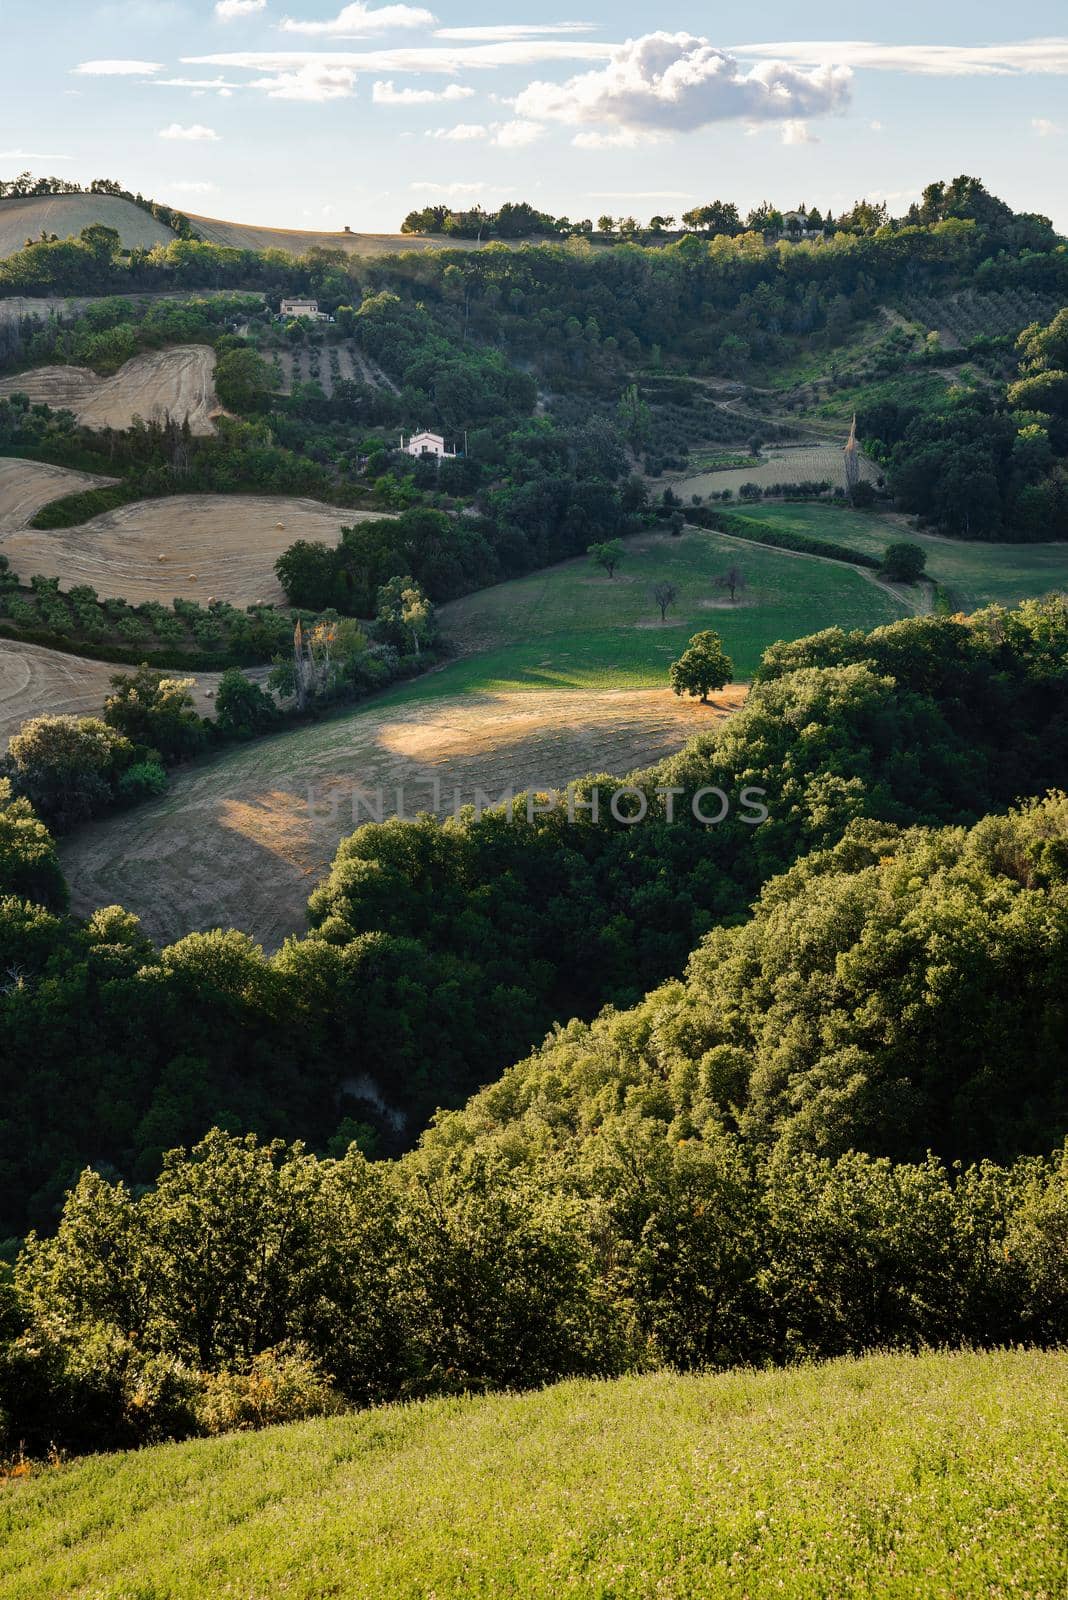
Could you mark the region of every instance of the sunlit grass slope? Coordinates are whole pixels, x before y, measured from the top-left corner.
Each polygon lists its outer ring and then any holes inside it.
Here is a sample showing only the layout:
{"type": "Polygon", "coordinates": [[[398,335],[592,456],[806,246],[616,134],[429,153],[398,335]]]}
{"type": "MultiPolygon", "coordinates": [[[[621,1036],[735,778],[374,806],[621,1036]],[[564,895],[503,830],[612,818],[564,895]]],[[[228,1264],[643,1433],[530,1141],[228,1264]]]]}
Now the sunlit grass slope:
{"type": "Polygon", "coordinates": [[[690,1377],[662,1374],[607,1383],[571,1382],[541,1393],[435,1402],[85,1461],[4,1487],[0,1499],[0,1596],[5,1600],[175,1600],[352,1597],[524,1600],[734,1597],[818,1600],[846,1596],[969,1600],[980,1595],[1059,1599],[1065,1594],[1068,1510],[1068,1352],[879,1356],[793,1371],[690,1377]]]}

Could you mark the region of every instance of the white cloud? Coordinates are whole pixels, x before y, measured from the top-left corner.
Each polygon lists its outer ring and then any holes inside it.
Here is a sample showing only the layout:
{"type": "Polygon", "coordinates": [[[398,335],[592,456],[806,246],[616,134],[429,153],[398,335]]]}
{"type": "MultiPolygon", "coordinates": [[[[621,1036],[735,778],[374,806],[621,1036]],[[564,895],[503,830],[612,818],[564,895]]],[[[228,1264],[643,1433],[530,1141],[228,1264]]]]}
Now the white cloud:
{"type": "MultiPolygon", "coordinates": [[[[446,184],[430,181],[415,181],[408,186],[412,193],[432,194],[439,198],[459,200],[472,200],[485,193],[489,186],[483,182],[455,182],[446,184]]],[[[495,195],[506,197],[514,192],[512,189],[498,189],[493,190],[495,195]]]]}
{"type": "Polygon", "coordinates": [[[201,124],[195,124],[184,126],[176,122],[160,130],[158,137],[165,140],[191,142],[216,142],[220,139],[216,131],[201,124]]]}
{"type": "Polygon", "coordinates": [[[356,91],[357,74],[352,68],[330,65],[326,60],[310,62],[294,71],[276,73],[268,77],[252,80],[247,87],[265,92],[270,99],[320,103],[351,97],[356,91]]]}
{"type": "Polygon", "coordinates": [[[1051,120],[1043,117],[1031,118],[1031,127],[1038,136],[1044,138],[1063,134],[1064,128],[1051,120]]]}
{"type": "Polygon", "coordinates": [[[1042,74],[1068,75],[1068,37],[1061,36],[994,45],[970,46],[944,45],[887,45],[866,41],[796,41],[733,46],[734,54],[812,66],[832,60],[842,66],[943,76],[1042,74]]]}
{"type": "Polygon", "coordinates": [[[484,125],[468,124],[459,124],[449,128],[426,129],[426,136],[435,139],[458,142],[465,142],[489,138],[490,129],[484,125]]]}
{"type": "Polygon", "coordinates": [[[626,191],[594,191],[587,194],[586,198],[593,199],[671,201],[684,201],[696,198],[695,192],[669,191],[638,191],[628,190],[626,191]]]}
{"type": "Polygon", "coordinates": [[[641,133],[633,129],[617,129],[612,131],[594,130],[586,130],[575,135],[572,144],[579,149],[597,150],[627,148],[634,148],[640,145],[660,142],[663,135],[646,132],[641,133]]]}
{"type": "Polygon", "coordinates": [[[267,0],[217,0],[214,9],[216,17],[223,21],[230,21],[266,11],[267,0]]]}
{"type": "Polygon", "coordinates": [[[441,73],[450,75],[469,70],[488,70],[530,66],[545,62],[609,61],[618,46],[581,40],[529,40],[482,44],[450,44],[357,51],[233,51],[181,58],[183,65],[205,66],[273,73],[295,71],[314,65],[350,68],[357,73],[441,73]]]}
{"type": "Polygon", "coordinates": [[[805,121],[798,119],[793,119],[783,122],[781,130],[781,140],[784,145],[799,145],[816,143],[820,142],[816,137],[812,135],[805,121]]]}
{"type": "Polygon", "coordinates": [[[506,149],[521,148],[531,144],[544,135],[546,130],[539,124],[515,120],[507,123],[484,124],[459,124],[452,127],[426,130],[426,137],[455,142],[469,142],[481,140],[492,140],[493,144],[506,149]]]}
{"type": "Polygon", "coordinates": [[[39,152],[32,152],[19,148],[8,150],[0,151],[0,160],[25,160],[59,162],[66,162],[74,159],[68,155],[46,154],[39,152]]]}
{"type": "Polygon", "coordinates": [[[538,123],[522,119],[516,119],[497,127],[494,142],[502,148],[509,149],[524,148],[535,142],[544,135],[545,129],[538,123]]]}
{"type": "Polygon", "coordinates": [[[245,86],[237,82],[232,82],[218,77],[214,79],[197,79],[176,77],[165,79],[154,78],[146,80],[146,84],[157,87],[187,88],[196,91],[213,91],[218,92],[234,90],[245,86]]]}
{"type": "Polygon", "coordinates": [[[810,72],[775,60],[745,68],[734,56],[693,35],[656,32],[618,46],[607,67],[579,75],[562,84],[534,82],[516,98],[516,112],[522,117],[559,121],[574,125],[606,123],[624,127],[690,131],[719,120],[744,119],[784,121],[832,112],[848,103],[850,69],[824,63],[810,72]]]}
{"type": "Polygon", "coordinates": [[[193,194],[205,194],[217,192],[219,186],[209,181],[201,181],[183,180],[170,183],[168,187],[173,192],[193,194]]]}
{"type": "Polygon", "coordinates": [[[871,131],[878,133],[883,131],[883,126],[882,122],[878,120],[874,120],[869,125],[871,131]]]}
{"type": "Polygon", "coordinates": [[[146,76],[162,71],[162,64],[140,60],[126,59],[104,59],[83,62],[72,69],[73,74],[93,76],[146,76]]]}
{"type": "Polygon", "coordinates": [[[502,42],[522,40],[546,35],[577,34],[593,31],[594,24],[579,22],[566,22],[558,24],[512,24],[435,29],[435,37],[457,41],[481,42],[502,42]]]}
{"type": "Polygon", "coordinates": [[[373,85],[372,96],[373,103],[398,106],[430,104],[440,102],[453,102],[473,98],[476,91],[472,88],[450,83],[443,91],[409,88],[397,89],[392,81],[377,80],[373,85]]]}
{"type": "Polygon", "coordinates": [[[358,38],[392,29],[408,29],[433,26],[437,19],[430,11],[402,4],[371,8],[361,0],[356,3],[346,5],[335,19],[324,21],[304,21],[286,17],[280,25],[282,32],[341,38],[358,38]]]}

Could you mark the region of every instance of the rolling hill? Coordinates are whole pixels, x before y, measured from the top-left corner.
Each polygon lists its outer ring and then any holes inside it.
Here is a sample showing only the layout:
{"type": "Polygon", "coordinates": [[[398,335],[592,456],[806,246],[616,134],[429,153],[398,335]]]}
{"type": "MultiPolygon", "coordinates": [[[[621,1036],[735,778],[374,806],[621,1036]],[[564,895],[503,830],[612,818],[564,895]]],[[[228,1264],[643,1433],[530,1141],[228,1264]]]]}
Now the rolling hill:
{"type": "MultiPolygon", "coordinates": [[[[170,229],[130,201],[108,195],[76,194],[0,199],[0,258],[10,256],[44,233],[64,238],[77,236],[85,227],[100,224],[118,230],[124,249],[145,248],[171,243],[175,237],[170,229]]],[[[257,251],[275,249],[300,256],[312,248],[339,249],[354,255],[374,256],[409,250],[423,251],[443,248],[441,239],[413,235],[307,231],[236,223],[186,212],[196,232],[206,241],[230,247],[257,251]]],[[[450,240],[448,248],[478,249],[476,241],[450,240]]]]}
{"type": "Polygon", "coordinates": [[[0,1486],[0,1541],[6,1549],[0,1599],[196,1600],[215,1595],[459,1600],[529,1600],[575,1593],[597,1600],[746,1596],[750,1600],[823,1600],[826,1596],[940,1600],[1011,1594],[1036,1600],[1065,1592],[1064,1480],[1068,1464],[1068,1355],[1018,1350],[1013,1352],[878,1356],[786,1371],[683,1376],[667,1372],[612,1382],[568,1382],[538,1393],[445,1399],[80,1461],[0,1486]]]}

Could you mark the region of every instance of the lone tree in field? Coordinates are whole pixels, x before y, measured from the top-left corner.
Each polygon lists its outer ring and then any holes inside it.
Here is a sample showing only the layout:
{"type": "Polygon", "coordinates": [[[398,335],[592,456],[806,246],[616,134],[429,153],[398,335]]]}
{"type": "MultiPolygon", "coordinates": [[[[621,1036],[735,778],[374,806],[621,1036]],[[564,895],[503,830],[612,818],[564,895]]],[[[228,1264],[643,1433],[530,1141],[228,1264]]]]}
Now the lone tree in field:
{"type": "Polygon", "coordinates": [[[670,670],[670,681],[675,694],[680,697],[687,695],[700,699],[701,703],[706,704],[711,691],[725,687],[731,681],[733,674],[733,661],[725,653],[720,636],[715,631],[709,630],[694,635],[682,657],[672,664],[670,670]]]}
{"type": "Polygon", "coordinates": [[[923,577],[926,566],[926,552],[919,546],[910,542],[898,542],[887,547],[883,560],[882,575],[891,581],[913,585],[923,577]]]}
{"type": "Polygon", "coordinates": [[[665,622],[668,609],[676,603],[678,596],[678,588],[670,582],[660,582],[655,585],[653,592],[654,599],[660,611],[661,621],[665,622]]]}
{"type": "Polygon", "coordinates": [[[614,578],[615,572],[624,559],[625,551],[620,539],[608,541],[588,546],[588,553],[592,558],[595,564],[603,568],[607,573],[610,579],[614,578]]]}
{"type": "Polygon", "coordinates": [[[717,587],[728,591],[732,603],[736,602],[738,595],[747,589],[747,581],[744,574],[738,566],[732,565],[727,572],[719,576],[714,580],[717,587]]]}

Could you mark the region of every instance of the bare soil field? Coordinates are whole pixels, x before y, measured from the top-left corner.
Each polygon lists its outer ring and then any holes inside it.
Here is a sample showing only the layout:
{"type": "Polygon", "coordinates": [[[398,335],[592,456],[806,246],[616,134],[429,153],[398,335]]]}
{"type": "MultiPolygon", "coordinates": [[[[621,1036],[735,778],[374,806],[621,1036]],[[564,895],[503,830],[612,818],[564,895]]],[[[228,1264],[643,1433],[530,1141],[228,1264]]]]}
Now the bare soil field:
{"type": "Polygon", "coordinates": [[[194,931],[234,925],[271,948],[304,927],[305,900],[330,866],[339,842],[369,817],[366,797],[383,790],[383,815],[396,814],[396,786],[404,785],[406,814],[432,809],[443,815],[475,799],[477,789],[497,800],[509,788],[561,786],[588,771],[625,773],[682,747],[689,737],[731,714],[744,701],[744,688],[730,688],[707,707],[680,701],[665,689],[584,693],[581,700],[569,691],[461,694],[432,702],[392,703],[242,747],[176,777],[166,798],[80,830],[62,845],[62,858],[77,915],[115,902],[140,915],[149,934],[164,943],[194,931]]]}
{"type": "MultiPolygon", "coordinates": [[[[840,445],[832,443],[777,446],[766,450],[760,466],[709,471],[687,477],[672,484],[675,490],[685,498],[693,494],[706,494],[730,488],[736,494],[744,484],[755,483],[765,488],[783,483],[830,481],[832,487],[845,486],[843,441],[840,445]]],[[[861,476],[873,482],[878,478],[878,468],[861,456],[861,476]]]]}
{"type": "MultiPolygon", "coordinates": [[[[0,636],[0,753],[24,721],[42,714],[94,715],[101,712],[113,675],[134,670],[119,665],[80,658],[0,636]]],[[[214,699],[222,673],[188,673],[176,668],[165,675],[194,680],[194,703],[201,716],[214,715],[214,699]]],[[[270,668],[243,668],[246,677],[258,682],[265,681],[270,668]]]]}
{"type": "Polygon", "coordinates": [[[73,411],[81,424],[91,428],[126,430],[137,416],[146,421],[163,421],[167,414],[181,421],[188,419],[193,434],[208,435],[214,430],[212,418],[220,409],[214,386],[215,354],[208,346],[192,345],[142,353],[129,361],[110,377],[101,377],[89,369],[75,366],[46,366],[0,380],[0,398],[15,393],[26,393],[33,402],[73,411]]]}
{"type": "Polygon", "coordinates": [[[132,202],[114,196],[87,194],[58,196],[11,197],[0,200],[0,257],[6,257],[22,249],[28,240],[38,240],[43,232],[64,239],[76,236],[85,228],[98,223],[118,230],[124,249],[147,248],[172,242],[175,236],[171,230],[132,202]]]}
{"type": "Polygon", "coordinates": [[[135,502],[70,529],[36,530],[25,527],[0,538],[0,549],[23,580],[35,574],[59,578],[63,589],[89,583],[102,597],[122,597],[135,604],[154,599],[167,605],[175,596],[207,602],[211,597],[241,606],[257,602],[284,603],[286,599],[273,570],[277,558],[299,539],[336,544],[341,528],[380,515],[293,497],[202,494],[135,502]]]}
{"type": "Polygon", "coordinates": [[[57,466],[15,458],[0,457],[0,546],[8,534],[23,529],[41,507],[54,499],[114,481],[110,479],[57,466]]]}

